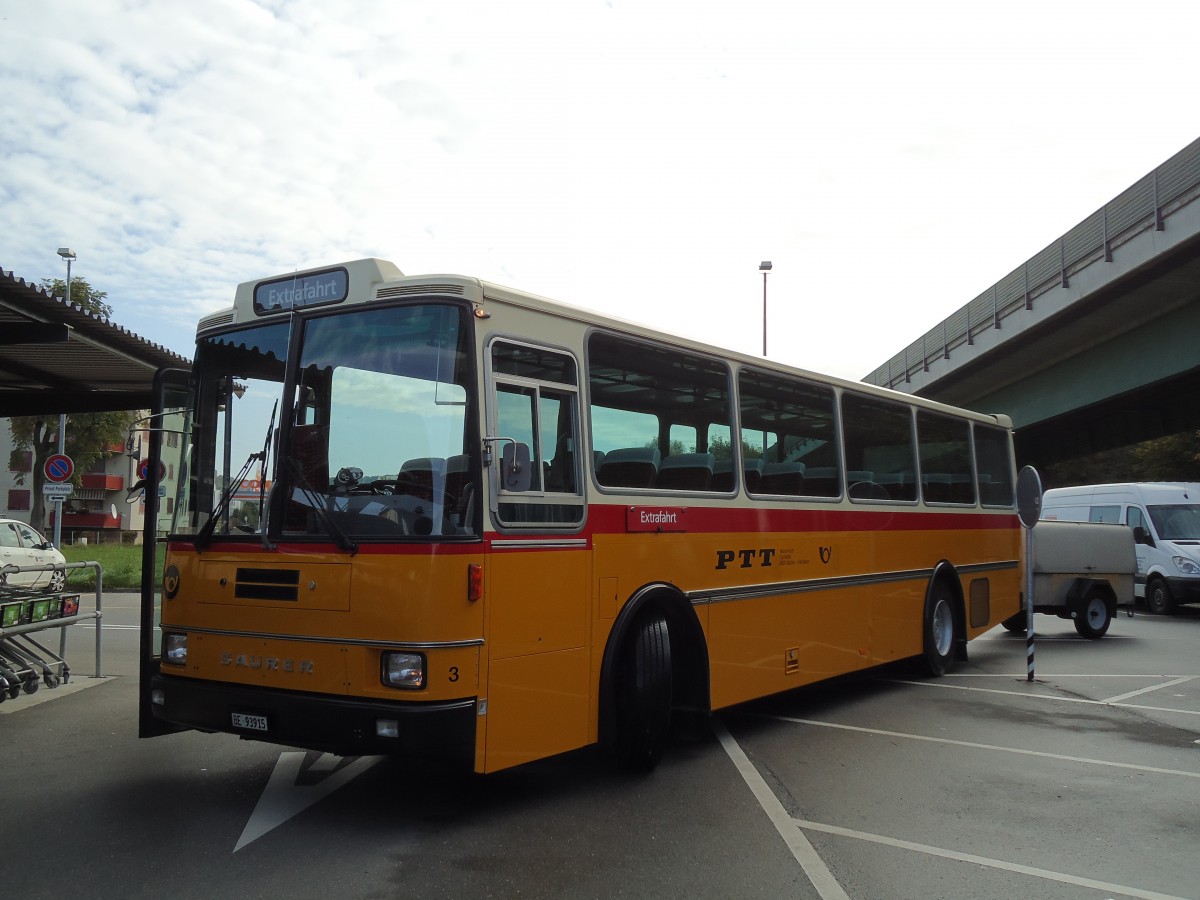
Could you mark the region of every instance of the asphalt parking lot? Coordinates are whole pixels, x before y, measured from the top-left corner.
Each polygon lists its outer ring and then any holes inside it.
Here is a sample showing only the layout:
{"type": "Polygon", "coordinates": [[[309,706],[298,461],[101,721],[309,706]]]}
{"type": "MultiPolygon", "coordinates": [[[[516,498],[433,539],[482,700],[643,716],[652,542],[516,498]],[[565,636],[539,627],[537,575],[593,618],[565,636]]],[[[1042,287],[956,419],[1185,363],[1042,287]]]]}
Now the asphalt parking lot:
{"type": "Polygon", "coordinates": [[[942,680],[917,679],[903,666],[759,701],[713,717],[712,732],[677,741],[654,774],[636,779],[613,770],[596,750],[587,750],[482,778],[373,758],[344,759],[193,732],[144,742],[135,737],[136,603],[120,596],[105,599],[104,680],[91,679],[94,632],[77,625],[70,639],[73,684],[0,704],[1,787],[8,839],[0,849],[0,884],[13,896],[331,897],[600,897],[1007,898],[1200,897],[1200,608],[1169,618],[1120,616],[1102,641],[1079,639],[1070,623],[1039,615],[1035,682],[1026,680],[1024,638],[996,630],[971,644],[970,661],[942,680]]]}

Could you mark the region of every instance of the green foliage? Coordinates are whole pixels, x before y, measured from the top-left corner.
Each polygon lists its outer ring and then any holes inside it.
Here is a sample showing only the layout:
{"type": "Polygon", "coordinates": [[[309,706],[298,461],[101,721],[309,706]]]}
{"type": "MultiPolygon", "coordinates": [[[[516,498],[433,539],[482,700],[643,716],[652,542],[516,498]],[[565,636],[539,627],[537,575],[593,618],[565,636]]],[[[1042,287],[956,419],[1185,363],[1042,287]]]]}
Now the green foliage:
{"type": "Polygon", "coordinates": [[[1044,487],[1048,488],[1101,483],[1159,481],[1200,482],[1200,432],[1189,431],[1144,442],[1139,444],[1101,452],[1049,466],[1041,473],[1044,487]]]}
{"type": "MultiPolygon", "coordinates": [[[[66,418],[65,451],[75,464],[75,475],[72,480],[76,488],[80,487],[82,474],[89,472],[98,460],[115,454],[108,448],[117,444],[124,444],[129,426],[136,416],[136,412],[120,411],[115,412],[67,414],[66,418]]],[[[58,416],[14,416],[10,419],[13,443],[9,464],[10,470],[19,469],[22,455],[27,451],[32,451],[33,462],[31,491],[32,495],[31,522],[38,528],[45,520],[45,506],[42,493],[44,461],[57,450],[58,416]]],[[[17,473],[13,480],[18,484],[25,484],[25,473],[17,473]]]]}
{"type": "MultiPolygon", "coordinates": [[[[714,436],[709,442],[709,452],[713,453],[716,460],[730,460],[734,457],[731,439],[721,436],[714,436]]],[[[742,454],[744,459],[757,459],[762,457],[762,448],[752,446],[743,438],[742,443],[742,454]]]]}
{"type": "MultiPolygon", "coordinates": [[[[104,301],[107,296],[107,292],[98,290],[92,287],[85,278],[78,276],[73,276],[71,280],[71,300],[85,310],[110,318],[112,314],[112,307],[104,301]]],[[[65,279],[59,278],[52,279],[44,278],[41,282],[42,287],[56,297],[65,297],[66,291],[65,279]]]]}
{"type": "MultiPolygon", "coordinates": [[[[689,451],[685,450],[682,440],[675,439],[670,442],[670,455],[680,454],[689,451]]],[[[653,438],[644,445],[649,448],[659,448],[659,442],[657,438],[653,438]]]]}
{"type": "MultiPolygon", "coordinates": [[[[100,458],[111,455],[108,447],[125,441],[127,429],[135,414],[128,412],[106,412],[89,414],[71,414],[66,417],[65,452],[74,461],[76,474],[72,481],[78,489],[82,473],[88,472],[100,458]]],[[[45,459],[57,450],[58,415],[42,415],[11,418],[13,446],[9,461],[9,470],[20,470],[24,453],[32,450],[31,521],[39,529],[46,521],[45,504],[41,490],[44,479],[43,470],[45,459]]],[[[83,277],[73,277],[71,283],[71,299],[83,308],[106,317],[111,315],[113,309],[103,301],[108,292],[95,289],[83,277]]],[[[64,296],[66,288],[65,279],[42,279],[42,286],[55,295],[64,296]]],[[[20,485],[25,485],[24,473],[18,473],[13,480],[20,485]]]]}
{"type": "MultiPolygon", "coordinates": [[[[135,591],[141,589],[141,565],[142,547],[129,544],[91,544],[87,545],[68,545],[61,548],[68,563],[79,562],[100,562],[103,574],[103,588],[105,592],[116,591],[135,591]]],[[[89,568],[68,571],[67,591],[95,590],[95,570],[89,568]]]]}

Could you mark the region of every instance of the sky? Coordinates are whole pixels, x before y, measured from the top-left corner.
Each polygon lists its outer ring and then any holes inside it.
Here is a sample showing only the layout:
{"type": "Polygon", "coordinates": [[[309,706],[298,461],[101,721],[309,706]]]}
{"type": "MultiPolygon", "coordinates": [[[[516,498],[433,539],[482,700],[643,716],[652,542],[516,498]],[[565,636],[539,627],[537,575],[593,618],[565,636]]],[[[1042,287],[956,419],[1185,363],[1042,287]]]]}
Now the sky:
{"type": "Polygon", "coordinates": [[[32,282],[66,275],[57,247],[76,250],[72,272],[107,293],[117,324],[189,358],[199,317],[232,304],[236,283],[369,256],[391,260],[407,274],[452,273],[476,276],[746,353],[762,352],[764,259],[774,263],[767,281],[768,356],[781,362],[852,379],[863,377],[1200,135],[1190,35],[1200,34],[1200,3],[1190,2],[852,2],[660,0],[189,0],[0,0],[0,267],[32,282]]]}

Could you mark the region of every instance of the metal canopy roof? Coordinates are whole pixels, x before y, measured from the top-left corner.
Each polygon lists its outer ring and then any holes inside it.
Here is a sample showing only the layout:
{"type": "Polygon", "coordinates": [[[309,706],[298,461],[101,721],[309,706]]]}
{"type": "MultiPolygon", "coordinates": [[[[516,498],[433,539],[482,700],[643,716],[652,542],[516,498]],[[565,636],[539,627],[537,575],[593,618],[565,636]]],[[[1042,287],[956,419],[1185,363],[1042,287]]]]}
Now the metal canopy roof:
{"type": "Polygon", "coordinates": [[[58,298],[0,268],[0,417],[25,415],[141,409],[151,406],[154,373],[163,368],[190,368],[191,361],[71,302],[58,298]]]}

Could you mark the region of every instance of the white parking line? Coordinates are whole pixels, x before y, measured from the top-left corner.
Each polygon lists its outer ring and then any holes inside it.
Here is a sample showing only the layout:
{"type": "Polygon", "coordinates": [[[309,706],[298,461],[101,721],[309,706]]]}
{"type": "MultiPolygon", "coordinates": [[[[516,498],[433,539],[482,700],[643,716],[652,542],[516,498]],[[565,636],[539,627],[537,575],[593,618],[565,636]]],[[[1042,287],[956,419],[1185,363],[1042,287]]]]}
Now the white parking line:
{"type": "Polygon", "coordinates": [[[849,896],[838,882],[802,832],[793,825],[795,821],[786,811],[774,793],[721,722],[714,719],[713,726],[722,746],[749,788],[818,893],[822,900],[849,900],[849,896]]]}
{"type": "Polygon", "coordinates": [[[897,732],[865,727],[783,716],[773,715],[761,717],[792,723],[875,735],[894,738],[904,738],[912,740],[1044,758],[1067,762],[1081,763],[1167,775],[1173,775],[1200,779],[1200,771],[1196,772],[1117,762],[1002,746],[908,733],[897,732]]]}
{"type": "MultiPolygon", "coordinates": [[[[791,817],[733,737],[719,720],[714,720],[714,729],[723,747],[745,782],[823,900],[849,900],[848,896],[803,833],[802,829],[860,840],[956,861],[964,862],[1071,885],[1148,900],[1188,900],[1181,897],[1019,864],[901,840],[881,835],[791,817]]],[[[763,716],[788,722],[975,748],[992,750],[1152,772],[1200,778],[1200,773],[1133,765],[990,745],[779,716],[763,716]]]]}
{"type": "Polygon", "coordinates": [[[1115,702],[1104,700],[1092,700],[1084,698],[1066,697],[1060,695],[1038,694],[1022,691],[1015,691],[947,684],[942,682],[914,681],[895,679],[889,683],[913,685],[933,688],[990,693],[1057,702],[1077,703],[1081,704],[1110,706],[1119,708],[1170,713],[1189,716],[1200,716],[1200,710],[1189,710],[1115,702]]]}
{"type": "Polygon", "coordinates": [[[1043,869],[915,843],[873,834],[810,821],[793,819],[793,824],[799,828],[866,841],[896,848],[1030,876],[1086,888],[1148,900],[1188,900],[1175,896],[1043,869]]]}
{"type": "Polygon", "coordinates": [[[1161,684],[1155,685],[1107,699],[1101,702],[1108,704],[1118,704],[1127,699],[1194,680],[1195,676],[1187,676],[1178,678],[1161,684]]]}

